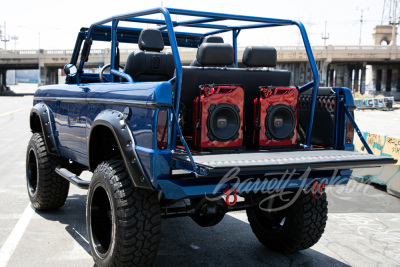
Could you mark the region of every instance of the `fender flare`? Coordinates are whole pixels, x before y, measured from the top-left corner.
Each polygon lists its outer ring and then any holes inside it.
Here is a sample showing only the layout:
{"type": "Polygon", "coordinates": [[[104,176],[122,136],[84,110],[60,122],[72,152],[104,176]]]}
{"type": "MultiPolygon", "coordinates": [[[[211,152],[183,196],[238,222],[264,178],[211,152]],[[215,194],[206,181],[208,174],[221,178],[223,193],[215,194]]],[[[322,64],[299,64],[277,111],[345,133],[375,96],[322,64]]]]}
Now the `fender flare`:
{"type": "Polygon", "coordinates": [[[127,170],[135,187],[138,187],[147,189],[154,190],[154,189],[148,178],[146,176],[138,157],[135,148],[135,142],[132,133],[129,128],[125,120],[124,114],[118,111],[114,110],[104,110],[96,116],[91,126],[89,136],[88,143],[89,153],[89,169],[93,170],[97,167],[92,165],[90,156],[91,139],[93,131],[95,130],[97,126],[104,126],[108,128],[113,133],[114,137],[117,142],[124,162],[127,170]]]}
{"type": "Polygon", "coordinates": [[[53,129],[54,129],[54,119],[52,110],[44,103],[38,103],[31,109],[30,116],[30,127],[33,132],[36,128],[34,124],[34,116],[36,115],[39,119],[40,126],[42,131],[46,147],[48,153],[59,156],[59,153],[56,140],[53,129]]]}

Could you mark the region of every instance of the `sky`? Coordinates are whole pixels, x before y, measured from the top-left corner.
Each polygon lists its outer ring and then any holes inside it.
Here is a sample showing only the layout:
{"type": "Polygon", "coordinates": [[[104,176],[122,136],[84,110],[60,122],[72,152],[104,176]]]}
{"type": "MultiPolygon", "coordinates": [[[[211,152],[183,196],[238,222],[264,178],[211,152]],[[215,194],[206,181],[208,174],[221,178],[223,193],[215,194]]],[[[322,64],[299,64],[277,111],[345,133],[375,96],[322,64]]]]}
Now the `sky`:
{"type": "MultiPolygon", "coordinates": [[[[358,45],[360,36],[360,23],[361,11],[364,9],[361,40],[362,45],[373,45],[372,35],[374,26],[381,23],[384,0],[337,0],[333,1],[315,0],[282,0],[278,1],[260,0],[229,1],[205,0],[198,1],[162,0],[163,6],[204,11],[217,12],[285,19],[299,20],[305,25],[312,45],[324,45],[323,35],[326,21],[328,34],[327,45],[358,45]]],[[[18,0],[4,1],[0,10],[0,24],[4,36],[4,21],[6,24],[7,36],[17,36],[18,40],[11,40],[7,44],[7,49],[38,49],[40,32],[40,49],[73,49],[78,31],[82,27],[87,27],[91,24],[114,15],[127,13],[146,9],[161,6],[161,1],[150,0],[136,1],[116,0],[112,1],[70,0],[66,1],[44,0],[18,0]]],[[[297,29],[292,29],[265,31],[258,33],[240,34],[238,41],[239,45],[257,44],[262,45],[301,45],[297,29]]],[[[0,48],[4,50],[4,43],[1,41],[0,48]]]]}

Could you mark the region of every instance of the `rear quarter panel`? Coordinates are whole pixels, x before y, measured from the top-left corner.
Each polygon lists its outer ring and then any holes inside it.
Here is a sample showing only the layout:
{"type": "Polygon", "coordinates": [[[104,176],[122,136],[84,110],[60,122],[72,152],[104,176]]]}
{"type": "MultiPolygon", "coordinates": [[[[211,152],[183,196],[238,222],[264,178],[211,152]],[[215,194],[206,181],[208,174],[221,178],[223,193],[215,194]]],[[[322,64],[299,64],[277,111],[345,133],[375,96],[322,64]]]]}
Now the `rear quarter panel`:
{"type": "Polygon", "coordinates": [[[130,116],[127,123],[134,139],[137,156],[144,170],[146,176],[153,185],[157,188],[157,179],[168,177],[170,170],[170,166],[171,156],[170,147],[164,150],[158,150],[156,142],[156,129],[157,115],[160,109],[168,109],[171,115],[170,108],[172,104],[172,97],[171,84],[168,82],[139,82],[137,83],[118,83],[88,84],[90,89],[87,94],[88,109],[87,122],[87,136],[90,132],[91,126],[100,112],[107,109],[122,112],[128,107],[130,108],[130,116]]]}

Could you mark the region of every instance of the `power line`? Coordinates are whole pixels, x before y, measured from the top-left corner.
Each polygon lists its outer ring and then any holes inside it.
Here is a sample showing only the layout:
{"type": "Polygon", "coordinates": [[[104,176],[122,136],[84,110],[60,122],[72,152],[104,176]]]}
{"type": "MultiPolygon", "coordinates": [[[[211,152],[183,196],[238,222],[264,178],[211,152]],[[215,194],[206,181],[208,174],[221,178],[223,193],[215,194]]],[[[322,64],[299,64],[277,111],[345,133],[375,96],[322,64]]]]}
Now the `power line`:
{"type": "Polygon", "coordinates": [[[383,8],[382,13],[381,21],[381,25],[393,25],[394,22],[398,21],[397,14],[399,14],[399,10],[400,6],[399,4],[399,0],[384,0],[383,8]]]}
{"type": "Polygon", "coordinates": [[[392,45],[396,45],[397,33],[397,26],[399,23],[398,17],[397,17],[399,13],[399,9],[400,5],[399,4],[399,0],[384,0],[384,3],[382,13],[381,25],[391,25],[392,27],[392,39],[390,44],[392,45]]]}

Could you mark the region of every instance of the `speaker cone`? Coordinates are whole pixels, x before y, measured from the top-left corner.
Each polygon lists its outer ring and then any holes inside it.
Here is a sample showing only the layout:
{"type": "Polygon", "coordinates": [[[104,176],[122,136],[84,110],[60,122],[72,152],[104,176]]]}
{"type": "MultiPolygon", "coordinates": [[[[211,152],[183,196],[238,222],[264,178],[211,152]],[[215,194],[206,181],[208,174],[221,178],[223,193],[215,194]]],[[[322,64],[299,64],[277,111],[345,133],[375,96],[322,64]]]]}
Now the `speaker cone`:
{"type": "Polygon", "coordinates": [[[268,139],[273,140],[271,139],[278,140],[290,139],[293,137],[296,124],[295,111],[294,107],[281,104],[275,106],[273,105],[269,106],[267,110],[267,115],[265,123],[267,129],[265,133],[268,139]]]}
{"type": "Polygon", "coordinates": [[[238,131],[239,131],[241,123],[240,116],[240,108],[236,105],[232,105],[224,103],[225,104],[214,105],[216,104],[211,105],[209,109],[208,108],[209,113],[208,120],[207,118],[208,133],[207,135],[211,141],[223,141],[236,140],[239,135],[238,131]]]}

